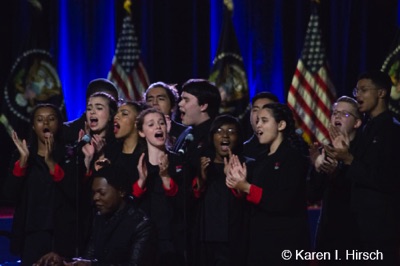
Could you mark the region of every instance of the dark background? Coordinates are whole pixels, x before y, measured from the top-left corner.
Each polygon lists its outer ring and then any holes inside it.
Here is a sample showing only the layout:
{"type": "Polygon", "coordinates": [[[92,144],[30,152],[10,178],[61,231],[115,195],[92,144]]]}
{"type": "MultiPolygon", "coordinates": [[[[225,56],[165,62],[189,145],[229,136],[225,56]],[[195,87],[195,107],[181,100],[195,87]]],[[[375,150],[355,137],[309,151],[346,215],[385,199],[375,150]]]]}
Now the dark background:
{"type": "MultiPolygon", "coordinates": [[[[3,88],[13,62],[27,47],[40,47],[48,50],[53,54],[66,96],[73,91],[75,96],[84,89],[91,79],[106,76],[110,67],[116,41],[124,15],[123,0],[41,0],[43,10],[39,15],[26,0],[5,1],[0,12],[1,37],[0,64],[0,89],[3,88]],[[61,57],[60,52],[65,47],[69,48],[68,61],[61,57]],[[68,47],[60,35],[65,35],[64,27],[68,27],[68,47]],[[63,68],[68,65],[72,69],[67,77],[64,73],[63,68]],[[78,84],[72,82],[79,78],[78,84]]],[[[189,78],[198,77],[207,78],[217,47],[222,18],[222,0],[172,0],[168,1],[144,0],[132,0],[132,14],[142,50],[142,58],[151,82],[162,80],[167,82],[180,84],[189,78]]],[[[247,73],[252,96],[257,92],[264,90],[274,91],[284,102],[303,44],[305,32],[310,13],[310,0],[273,0],[255,1],[235,0],[233,19],[247,73]]],[[[339,95],[349,94],[359,73],[367,69],[380,68],[386,56],[392,47],[397,31],[398,4],[396,0],[321,0],[320,9],[320,20],[333,82],[339,95]]],[[[80,112],[72,112],[72,102],[66,97],[69,120],[75,118],[80,112]]],[[[84,104],[84,100],[78,98],[78,110],[84,104]]]]}
{"type": "MultiPolygon", "coordinates": [[[[87,85],[91,79],[107,76],[115,49],[115,45],[124,15],[123,0],[41,0],[42,12],[35,11],[27,0],[3,1],[0,10],[0,34],[1,38],[0,61],[0,90],[3,90],[13,63],[22,52],[30,48],[42,48],[51,52],[60,76],[65,97],[68,119],[74,119],[85,110],[84,93],[87,85]]],[[[142,58],[151,82],[163,81],[180,85],[189,78],[208,78],[212,61],[216,52],[222,20],[222,0],[132,0],[132,13],[142,52],[142,58]]],[[[235,8],[233,19],[247,74],[251,97],[259,91],[268,90],[277,94],[281,101],[285,102],[294,71],[303,46],[306,27],[309,19],[311,2],[307,0],[233,0],[235,8]]],[[[380,69],[385,58],[395,44],[398,20],[398,0],[321,0],[319,7],[321,25],[333,82],[338,96],[349,95],[355,84],[358,74],[369,69],[380,69]]],[[[0,126],[2,132],[1,137],[0,178],[4,176],[13,144],[0,126]]],[[[0,106],[4,98],[1,92],[0,106]]]]}

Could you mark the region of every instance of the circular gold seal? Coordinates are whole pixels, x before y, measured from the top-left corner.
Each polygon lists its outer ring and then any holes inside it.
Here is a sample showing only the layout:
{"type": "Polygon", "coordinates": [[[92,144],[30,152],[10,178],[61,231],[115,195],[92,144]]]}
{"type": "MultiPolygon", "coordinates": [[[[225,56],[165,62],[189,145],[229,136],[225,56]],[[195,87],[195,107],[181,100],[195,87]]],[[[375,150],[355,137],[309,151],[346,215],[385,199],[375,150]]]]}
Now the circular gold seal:
{"type": "Polygon", "coordinates": [[[4,95],[5,105],[3,108],[3,114],[7,112],[8,119],[11,120],[12,116],[29,123],[29,116],[34,106],[39,103],[51,103],[59,107],[62,112],[64,109],[64,104],[62,91],[59,77],[55,68],[53,65],[51,56],[48,52],[43,50],[34,49],[25,52],[18,58],[12,67],[11,72],[4,90],[4,95]]]}

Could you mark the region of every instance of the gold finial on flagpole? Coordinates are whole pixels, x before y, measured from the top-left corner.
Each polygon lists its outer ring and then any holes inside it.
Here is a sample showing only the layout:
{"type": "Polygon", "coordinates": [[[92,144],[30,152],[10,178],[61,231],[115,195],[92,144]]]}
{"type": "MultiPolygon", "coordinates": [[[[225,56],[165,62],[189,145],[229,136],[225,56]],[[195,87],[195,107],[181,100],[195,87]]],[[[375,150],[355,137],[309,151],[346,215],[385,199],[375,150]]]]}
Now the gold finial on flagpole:
{"type": "Polygon", "coordinates": [[[231,0],[225,0],[223,1],[225,6],[226,6],[229,11],[233,11],[233,1],[231,0]]]}
{"type": "Polygon", "coordinates": [[[131,1],[129,0],[125,0],[124,3],[124,8],[130,15],[131,13],[131,1]]]}

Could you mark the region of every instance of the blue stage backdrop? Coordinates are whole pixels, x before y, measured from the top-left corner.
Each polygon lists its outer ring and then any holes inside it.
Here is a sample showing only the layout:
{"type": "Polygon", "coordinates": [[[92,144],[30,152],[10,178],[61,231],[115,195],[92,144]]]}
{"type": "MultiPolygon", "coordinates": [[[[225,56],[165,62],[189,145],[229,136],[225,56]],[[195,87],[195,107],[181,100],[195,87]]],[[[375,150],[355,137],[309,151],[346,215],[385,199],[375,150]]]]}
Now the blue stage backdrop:
{"type": "MultiPolygon", "coordinates": [[[[142,51],[142,59],[150,78],[150,82],[163,81],[180,85],[189,78],[208,78],[211,65],[216,53],[222,21],[222,0],[163,1],[151,0],[132,0],[132,12],[142,51]]],[[[233,21],[245,64],[251,97],[258,92],[268,90],[276,94],[282,102],[286,102],[287,94],[304,41],[305,32],[310,13],[310,0],[297,1],[287,0],[255,1],[233,0],[234,8],[233,21]]],[[[84,90],[91,79],[106,76],[110,67],[123,15],[121,11],[123,0],[59,0],[59,43],[51,50],[55,53],[65,97],[68,119],[74,119],[82,113],[85,107],[84,90]]],[[[338,95],[350,95],[358,74],[368,69],[379,69],[391,47],[397,31],[398,15],[398,2],[393,1],[324,0],[320,4],[321,26],[333,80],[338,95]]]]}
{"type": "Polygon", "coordinates": [[[116,33],[115,26],[115,0],[89,1],[81,1],[59,0],[59,46],[57,50],[58,66],[59,74],[64,93],[68,119],[73,119],[79,117],[85,109],[85,93],[87,85],[92,79],[101,77],[106,78],[107,74],[110,69],[115,48],[116,33]]]}

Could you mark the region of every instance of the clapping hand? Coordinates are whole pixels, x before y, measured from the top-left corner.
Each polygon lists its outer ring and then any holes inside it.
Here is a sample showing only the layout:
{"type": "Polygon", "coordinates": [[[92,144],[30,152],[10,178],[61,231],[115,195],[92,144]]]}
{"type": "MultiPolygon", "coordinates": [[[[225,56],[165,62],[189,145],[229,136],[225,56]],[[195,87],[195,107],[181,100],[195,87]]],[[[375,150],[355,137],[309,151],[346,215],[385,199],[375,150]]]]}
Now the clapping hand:
{"type": "Polygon", "coordinates": [[[146,163],[144,160],[145,155],[146,154],[142,153],[139,159],[137,167],[139,175],[138,183],[139,187],[143,188],[147,179],[148,172],[147,168],[146,163]]]}
{"type": "Polygon", "coordinates": [[[229,160],[229,166],[228,173],[226,177],[226,184],[229,188],[236,189],[239,191],[248,193],[250,185],[247,181],[247,168],[245,163],[241,163],[237,155],[232,155],[230,159],[229,160]]]}
{"type": "Polygon", "coordinates": [[[29,150],[25,139],[21,140],[18,137],[17,133],[14,131],[12,131],[12,139],[18,150],[20,155],[19,162],[19,163],[21,167],[25,167],[27,163],[29,155],[29,150]]]}
{"type": "Polygon", "coordinates": [[[211,161],[212,160],[208,157],[204,157],[204,156],[200,158],[200,177],[197,178],[197,183],[198,189],[201,189],[206,181],[207,179],[207,175],[208,167],[211,161]]]}
{"type": "Polygon", "coordinates": [[[347,132],[344,132],[340,131],[340,128],[331,125],[329,128],[329,133],[332,143],[333,147],[342,149],[349,146],[350,144],[349,136],[348,136],[347,132]]]}

